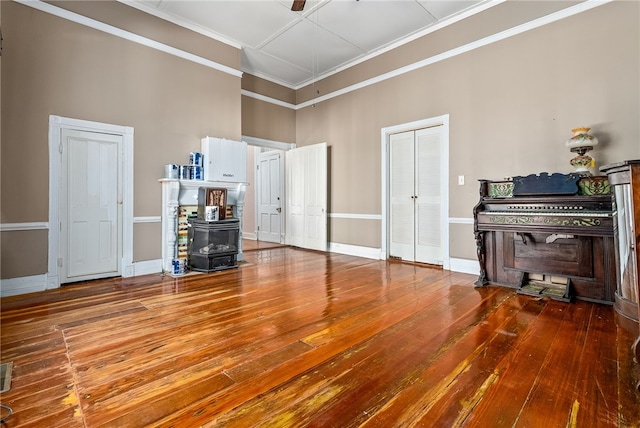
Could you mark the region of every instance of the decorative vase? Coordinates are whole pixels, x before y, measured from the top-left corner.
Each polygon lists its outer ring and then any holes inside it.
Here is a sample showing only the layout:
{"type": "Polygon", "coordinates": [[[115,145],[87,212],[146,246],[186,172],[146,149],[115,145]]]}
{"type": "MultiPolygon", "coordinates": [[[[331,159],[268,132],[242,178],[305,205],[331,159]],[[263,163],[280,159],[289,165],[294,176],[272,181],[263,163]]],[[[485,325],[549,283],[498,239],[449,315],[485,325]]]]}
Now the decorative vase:
{"type": "Polygon", "coordinates": [[[590,175],[589,168],[594,166],[594,159],[585,153],[591,150],[598,144],[598,139],[589,133],[591,128],[587,127],[578,127],[571,130],[574,134],[570,139],[566,141],[566,145],[570,150],[571,152],[575,152],[579,155],[570,160],[570,164],[582,175],[590,175]]]}

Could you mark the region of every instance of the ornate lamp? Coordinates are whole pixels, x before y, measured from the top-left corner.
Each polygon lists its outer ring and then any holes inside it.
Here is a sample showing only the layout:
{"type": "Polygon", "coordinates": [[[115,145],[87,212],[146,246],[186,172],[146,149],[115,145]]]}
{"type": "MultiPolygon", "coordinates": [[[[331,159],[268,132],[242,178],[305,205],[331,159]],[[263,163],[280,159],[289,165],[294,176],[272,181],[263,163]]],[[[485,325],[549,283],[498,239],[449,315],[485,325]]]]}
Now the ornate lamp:
{"type": "Polygon", "coordinates": [[[570,163],[580,175],[592,175],[587,168],[594,166],[594,159],[585,153],[591,150],[598,144],[598,139],[588,133],[591,128],[587,127],[578,127],[571,130],[574,134],[570,139],[566,141],[566,146],[573,152],[577,153],[577,156],[571,159],[570,163]]]}

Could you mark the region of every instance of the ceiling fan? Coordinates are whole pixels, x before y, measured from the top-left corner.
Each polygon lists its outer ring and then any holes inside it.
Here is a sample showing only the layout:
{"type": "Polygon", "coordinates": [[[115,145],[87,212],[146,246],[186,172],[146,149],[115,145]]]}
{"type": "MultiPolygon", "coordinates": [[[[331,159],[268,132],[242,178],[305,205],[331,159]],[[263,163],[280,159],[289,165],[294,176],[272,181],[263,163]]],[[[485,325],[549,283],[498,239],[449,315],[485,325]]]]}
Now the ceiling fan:
{"type": "Polygon", "coordinates": [[[293,0],[292,6],[291,9],[293,11],[301,11],[304,9],[305,1],[307,0],[293,0]]]}

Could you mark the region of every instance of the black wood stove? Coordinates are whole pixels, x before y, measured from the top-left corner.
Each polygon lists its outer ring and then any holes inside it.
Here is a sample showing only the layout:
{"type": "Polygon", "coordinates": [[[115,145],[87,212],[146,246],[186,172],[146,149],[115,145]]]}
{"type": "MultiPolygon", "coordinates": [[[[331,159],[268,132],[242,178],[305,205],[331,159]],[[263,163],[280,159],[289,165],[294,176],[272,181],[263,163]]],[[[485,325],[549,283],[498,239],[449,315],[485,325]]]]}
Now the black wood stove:
{"type": "Polygon", "coordinates": [[[194,218],[188,220],[188,249],[187,249],[189,269],[193,271],[210,272],[238,267],[237,258],[239,246],[240,225],[239,219],[234,218],[216,221],[207,221],[203,219],[194,218]]]}

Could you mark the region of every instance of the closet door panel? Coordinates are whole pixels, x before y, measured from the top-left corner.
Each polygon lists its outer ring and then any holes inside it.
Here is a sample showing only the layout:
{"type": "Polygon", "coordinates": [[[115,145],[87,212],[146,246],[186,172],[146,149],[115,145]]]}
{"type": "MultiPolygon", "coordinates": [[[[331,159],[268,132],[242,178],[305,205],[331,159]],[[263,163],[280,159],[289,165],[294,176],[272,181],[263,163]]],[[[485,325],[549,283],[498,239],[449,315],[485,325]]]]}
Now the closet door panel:
{"type": "Polygon", "coordinates": [[[409,131],[390,136],[390,229],[390,256],[409,261],[415,261],[414,243],[415,231],[414,222],[415,210],[414,203],[415,199],[414,190],[414,160],[415,156],[414,131],[409,131]]]}
{"type": "Polygon", "coordinates": [[[415,196],[415,245],[416,261],[426,263],[442,265],[443,262],[441,228],[442,221],[441,216],[441,155],[440,151],[441,141],[441,127],[439,126],[415,131],[415,196]]]}

